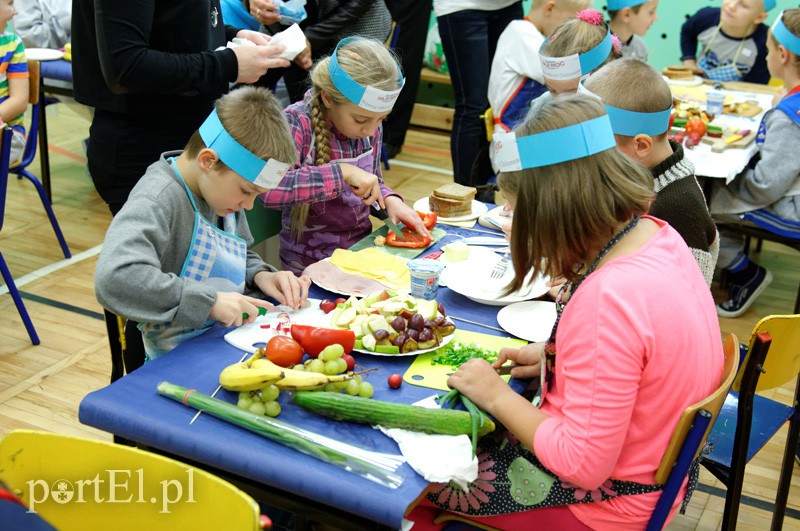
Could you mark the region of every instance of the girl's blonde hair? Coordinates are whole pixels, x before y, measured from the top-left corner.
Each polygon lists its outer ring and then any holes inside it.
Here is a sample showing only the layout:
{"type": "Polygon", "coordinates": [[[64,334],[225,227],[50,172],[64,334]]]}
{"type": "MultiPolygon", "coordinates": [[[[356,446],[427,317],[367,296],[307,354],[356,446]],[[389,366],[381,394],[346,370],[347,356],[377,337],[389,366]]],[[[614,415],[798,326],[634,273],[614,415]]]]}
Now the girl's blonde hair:
{"type": "MultiPolygon", "coordinates": [[[[528,272],[534,270],[534,275],[545,274],[553,278],[561,276],[571,281],[578,279],[580,267],[607,243],[621,224],[635,215],[647,213],[654,197],[652,178],[647,170],[620,152],[615,147],[590,156],[544,167],[511,172],[500,172],[497,183],[503,192],[516,197],[511,237],[512,259],[516,275],[507,293],[520,289],[528,272]]],[[[603,104],[590,96],[566,94],[547,104],[534,116],[530,116],[515,129],[516,136],[522,137],[575,125],[606,114],[603,104]]]]}
{"type": "MultiPolygon", "coordinates": [[[[573,18],[565,21],[557,27],[546,41],[541,51],[545,56],[557,58],[583,53],[593,49],[605,38],[609,27],[603,22],[600,14],[600,24],[593,24],[581,18],[573,18]]],[[[613,46],[609,55],[599,67],[616,58],[618,53],[613,46]]],[[[586,10],[579,13],[581,15],[590,10],[586,10]]]]}
{"type": "MultiPolygon", "coordinates": [[[[791,33],[796,37],[800,37],[800,9],[796,8],[784,10],[782,17],[782,22],[791,33]]],[[[800,55],[794,53],[794,61],[793,65],[797,73],[800,73],[800,55]]],[[[769,37],[776,46],[780,44],[770,30],[769,37]]]]}
{"type": "MultiPolygon", "coordinates": [[[[292,138],[288,124],[282,112],[282,108],[276,97],[266,88],[246,86],[234,90],[224,95],[214,103],[220,121],[228,134],[246,149],[260,158],[266,160],[271,158],[292,165],[296,164],[298,156],[296,147],[292,138]]],[[[197,130],[184,148],[187,156],[194,157],[203,149],[207,147],[197,130]]],[[[219,159],[214,168],[221,171],[228,167],[219,159]]]]}
{"type": "MultiPolygon", "coordinates": [[[[339,46],[337,56],[338,65],[355,81],[363,86],[370,86],[386,91],[396,90],[401,87],[402,75],[398,62],[393,53],[378,40],[363,38],[355,38],[339,46]]],[[[312,86],[310,99],[312,124],[315,142],[316,153],[315,166],[331,162],[329,130],[327,126],[325,105],[322,100],[322,92],[327,93],[331,101],[337,105],[351,102],[335,86],[329,73],[329,56],[318,61],[310,72],[312,86]]],[[[296,241],[301,237],[310,209],[309,203],[292,208],[291,219],[291,230],[296,241]]]]}

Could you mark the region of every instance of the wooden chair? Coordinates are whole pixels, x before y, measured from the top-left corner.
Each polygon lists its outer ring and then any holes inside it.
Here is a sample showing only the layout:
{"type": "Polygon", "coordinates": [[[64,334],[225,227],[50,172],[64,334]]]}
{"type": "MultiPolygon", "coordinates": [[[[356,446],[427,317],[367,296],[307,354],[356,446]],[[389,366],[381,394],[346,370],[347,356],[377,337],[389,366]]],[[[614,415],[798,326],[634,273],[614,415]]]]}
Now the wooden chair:
{"type": "MultiPolygon", "coordinates": [[[[40,122],[41,107],[38,103],[41,96],[40,91],[40,64],[36,61],[28,61],[29,81],[30,123],[27,142],[20,160],[9,167],[8,171],[17,175],[20,180],[23,176],[33,183],[36,188],[61,248],[65,258],[70,258],[71,254],[57,220],[46,191],[39,179],[27,169],[36,157],[37,141],[40,122]]],[[[47,150],[47,146],[42,146],[43,150],[47,150]]]]}
{"type": "MultiPolygon", "coordinates": [[[[749,255],[750,249],[751,239],[757,239],[756,252],[760,252],[763,240],[779,243],[800,252],[800,239],[788,235],[778,234],[769,230],[755,226],[729,223],[718,223],[717,227],[719,231],[726,231],[739,234],[745,236],[745,254],[749,255]]],[[[800,278],[799,281],[795,305],[793,311],[796,315],[800,313],[800,278]]]]}
{"type": "MultiPolygon", "coordinates": [[[[692,464],[701,452],[714,420],[718,415],[733,382],[739,365],[740,346],[737,337],[730,333],[724,344],[724,362],[719,386],[712,394],[700,401],[687,407],[682,414],[669,442],[667,449],[655,474],[655,481],[665,486],[647,527],[647,531],[656,531],[662,529],[692,464]]],[[[494,528],[464,518],[455,513],[444,511],[433,523],[455,522],[444,528],[450,531],[483,529],[490,531],[494,528]]]]}
{"type": "Polygon", "coordinates": [[[735,529],[745,468],[746,464],[788,420],[789,430],[784,452],[771,529],[775,531],[781,529],[791,480],[794,457],[800,437],[800,357],[800,315],[777,315],[764,318],[754,328],[748,342],[749,350],[708,439],[713,446],[711,453],[703,458],[702,464],[728,487],[722,525],[723,530],[735,529]],[[796,378],[796,384],[792,407],[760,396],[755,393],[778,387],[796,378]]]}
{"type": "MultiPolygon", "coordinates": [[[[32,344],[36,345],[40,344],[40,340],[33,324],[27,311],[8,267],[1,253],[0,254],[0,271],[11,296],[15,304],[29,336],[32,344]]],[[[2,129],[0,145],[0,230],[2,230],[7,192],[9,162],[13,130],[7,126],[2,129]]]]}
{"type": "Polygon", "coordinates": [[[692,463],[700,453],[709,434],[713,422],[717,417],[734,380],[739,364],[740,345],[736,336],[730,333],[724,344],[724,363],[719,387],[708,397],[688,407],[681,416],[671,438],[667,449],[655,476],[655,481],[666,485],[647,527],[647,531],[654,531],[662,529],[685,478],[689,472],[692,463]]]}
{"type": "Polygon", "coordinates": [[[14,430],[0,441],[0,478],[31,510],[62,531],[96,529],[134,530],[147,529],[190,529],[195,530],[226,529],[257,530],[263,525],[271,525],[266,517],[261,517],[259,507],[251,497],[229,483],[209,473],[178,461],[131,447],[117,445],[107,442],[38,431],[14,430]]]}

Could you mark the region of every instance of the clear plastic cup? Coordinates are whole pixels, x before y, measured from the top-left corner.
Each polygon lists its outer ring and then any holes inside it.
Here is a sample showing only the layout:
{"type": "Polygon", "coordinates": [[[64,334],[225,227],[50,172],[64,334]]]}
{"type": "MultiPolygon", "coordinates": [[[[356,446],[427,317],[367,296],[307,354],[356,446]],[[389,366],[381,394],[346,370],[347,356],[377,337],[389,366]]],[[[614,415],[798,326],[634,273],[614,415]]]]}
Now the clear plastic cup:
{"type": "Polygon", "coordinates": [[[410,292],[412,296],[428,300],[434,300],[438,292],[440,274],[444,270],[445,265],[437,260],[425,259],[416,259],[408,262],[407,265],[410,271],[410,292]]]}
{"type": "Polygon", "coordinates": [[[707,113],[712,114],[716,116],[721,115],[723,111],[723,105],[726,95],[720,92],[713,91],[707,93],[706,98],[706,109],[707,113]]]}

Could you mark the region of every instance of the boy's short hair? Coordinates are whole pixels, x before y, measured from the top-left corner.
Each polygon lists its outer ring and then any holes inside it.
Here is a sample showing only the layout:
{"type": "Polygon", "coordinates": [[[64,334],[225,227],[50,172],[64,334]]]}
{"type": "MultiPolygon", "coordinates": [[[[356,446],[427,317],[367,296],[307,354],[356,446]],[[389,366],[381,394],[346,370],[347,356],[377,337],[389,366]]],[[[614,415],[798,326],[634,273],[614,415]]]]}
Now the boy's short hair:
{"type": "Polygon", "coordinates": [[[606,64],[592,74],[584,83],[585,88],[600,97],[603,103],[610,106],[625,110],[644,113],[652,113],[664,111],[672,105],[673,99],[669,86],[658,71],[644,61],[634,58],[623,58],[606,64]]]}
{"type": "MultiPolygon", "coordinates": [[[[613,236],[614,227],[636,214],[646,214],[654,197],[652,178],[647,170],[614,147],[587,157],[543,167],[500,173],[497,181],[501,190],[516,196],[515,212],[511,234],[512,259],[515,271],[544,273],[552,277],[562,276],[571,281],[579,277],[575,267],[592,256],[613,236]]],[[[599,100],[586,95],[565,94],[543,106],[535,116],[530,115],[514,131],[518,138],[575,125],[607,114],[599,100]]],[[[507,290],[512,292],[520,288],[524,279],[517,276],[507,290]]]]}
{"type": "MultiPolygon", "coordinates": [[[[271,158],[292,165],[296,164],[298,156],[297,149],[291,135],[287,121],[283,115],[280,103],[270,91],[262,87],[245,86],[233,90],[219,98],[215,103],[218,116],[226,131],[240,144],[246,149],[260,158],[266,160],[271,158]]],[[[191,157],[196,156],[206,145],[196,130],[185,147],[186,154],[191,157]]],[[[216,164],[225,164],[220,160],[216,164]]]]}
{"type": "MultiPolygon", "coordinates": [[[[623,10],[621,9],[619,10],[608,10],[607,12],[611,20],[614,20],[618,14],[623,10]]],[[[629,7],[634,14],[638,14],[645,2],[629,7]]]]}
{"type": "MultiPolygon", "coordinates": [[[[800,37],[800,8],[794,8],[790,9],[787,9],[783,11],[781,20],[788,30],[796,37],[800,37]]],[[[795,59],[794,66],[797,72],[800,73],[800,54],[795,54],[795,59]]],[[[770,30],[768,38],[776,45],[780,44],[770,30]]]]}

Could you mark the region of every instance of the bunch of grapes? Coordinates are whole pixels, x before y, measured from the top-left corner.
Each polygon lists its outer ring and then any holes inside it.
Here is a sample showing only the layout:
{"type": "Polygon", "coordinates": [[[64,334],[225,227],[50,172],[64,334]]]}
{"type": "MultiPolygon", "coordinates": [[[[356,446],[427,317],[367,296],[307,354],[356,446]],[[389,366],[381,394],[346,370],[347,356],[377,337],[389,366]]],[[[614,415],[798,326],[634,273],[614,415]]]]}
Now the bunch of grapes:
{"type": "Polygon", "coordinates": [[[259,390],[240,392],[237,407],[251,412],[251,413],[273,417],[277,417],[281,411],[281,406],[277,401],[280,391],[276,385],[270,385],[259,390]]]}
{"type": "MultiPolygon", "coordinates": [[[[303,365],[298,364],[292,368],[296,370],[303,370],[331,375],[341,374],[347,372],[348,368],[347,361],[343,358],[344,350],[342,346],[338,344],[333,344],[326,347],[320,353],[318,357],[307,361],[303,365]]],[[[343,382],[328,383],[322,390],[332,392],[345,392],[353,396],[357,395],[365,398],[369,398],[373,395],[374,391],[372,384],[363,380],[361,375],[356,375],[350,380],[343,382]]]]}

